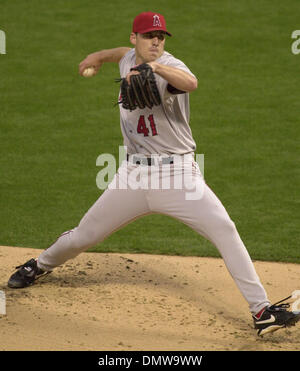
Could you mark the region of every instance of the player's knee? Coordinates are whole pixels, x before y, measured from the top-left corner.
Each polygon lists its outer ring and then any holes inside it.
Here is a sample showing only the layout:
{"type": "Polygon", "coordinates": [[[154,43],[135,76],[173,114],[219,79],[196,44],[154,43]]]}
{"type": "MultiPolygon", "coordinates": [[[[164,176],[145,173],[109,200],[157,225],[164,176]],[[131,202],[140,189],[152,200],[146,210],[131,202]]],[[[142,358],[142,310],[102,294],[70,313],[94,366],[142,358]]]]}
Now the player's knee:
{"type": "Polygon", "coordinates": [[[229,232],[234,233],[236,232],[236,226],[234,222],[229,218],[228,218],[225,223],[226,227],[226,228],[229,232]]]}
{"type": "Polygon", "coordinates": [[[236,234],[237,231],[235,223],[228,217],[224,218],[222,218],[219,222],[219,228],[218,228],[221,235],[231,235],[236,234]]]}

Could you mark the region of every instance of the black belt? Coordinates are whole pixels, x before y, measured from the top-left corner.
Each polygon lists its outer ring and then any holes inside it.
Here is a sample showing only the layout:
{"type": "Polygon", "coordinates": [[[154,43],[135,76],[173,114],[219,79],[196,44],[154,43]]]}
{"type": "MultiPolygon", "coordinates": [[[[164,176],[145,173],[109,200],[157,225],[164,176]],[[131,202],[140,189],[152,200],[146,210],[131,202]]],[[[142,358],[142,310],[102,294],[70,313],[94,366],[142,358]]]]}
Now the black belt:
{"type": "MultiPolygon", "coordinates": [[[[127,154],[127,161],[129,161],[129,157],[131,157],[131,160],[133,164],[137,164],[138,165],[143,164],[141,165],[146,165],[150,166],[155,165],[155,159],[151,157],[140,157],[135,155],[131,155],[127,154]]],[[[174,162],[174,161],[173,157],[162,157],[161,162],[163,164],[173,164],[174,162]]]]}

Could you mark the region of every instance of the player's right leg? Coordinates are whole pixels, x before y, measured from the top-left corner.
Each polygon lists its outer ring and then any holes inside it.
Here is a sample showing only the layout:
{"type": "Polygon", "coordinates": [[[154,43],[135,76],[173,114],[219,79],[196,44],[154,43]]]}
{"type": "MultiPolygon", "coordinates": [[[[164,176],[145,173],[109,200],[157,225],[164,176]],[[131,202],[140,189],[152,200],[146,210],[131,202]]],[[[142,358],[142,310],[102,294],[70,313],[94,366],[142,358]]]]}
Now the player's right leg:
{"type": "MultiPolygon", "coordinates": [[[[56,267],[75,257],[90,247],[94,246],[102,241],[107,237],[117,230],[141,216],[151,213],[145,195],[145,190],[141,189],[131,189],[129,186],[128,189],[116,189],[108,188],[88,211],[84,216],[77,227],[64,233],[48,248],[41,253],[37,260],[33,259],[18,267],[18,270],[10,278],[8,282],[8,286],[14,288],[20,288],[25,287],[33,283],[35,279],[45,272],[51,271],[56,267]]],[[[119,171],[115,176],[119,178],[119,171]]]]}

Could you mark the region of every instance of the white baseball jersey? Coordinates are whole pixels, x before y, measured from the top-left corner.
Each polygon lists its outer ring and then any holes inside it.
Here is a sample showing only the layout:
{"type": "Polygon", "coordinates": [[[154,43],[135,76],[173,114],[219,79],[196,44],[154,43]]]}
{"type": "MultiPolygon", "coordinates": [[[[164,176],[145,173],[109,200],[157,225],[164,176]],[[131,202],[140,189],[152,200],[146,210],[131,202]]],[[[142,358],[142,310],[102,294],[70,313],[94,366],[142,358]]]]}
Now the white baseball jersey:
{"type": "MultiPolygon", "coordinates": [[[[179,154],[180,155],[194,152],[196,148],[196,144],[193,138],[189,122],[190,113],[189,108],[189,93],[175,94],[171,94],[172,88],[167,81],[157,74],[155,74],[158,89],[162,100],[162,104],[151,109],[147,108],[143,109],[138,108],[133,111],[127,110],[120,105],[120,120],[121,128],[124,139],[124,146],[127,146],[128,154],[139,153],[146,155],[156,154],[163,155],[179,154]]],[[[119,65],[121,78],[126,77],[132,67],[136,66],[135,49],[131,49],[120,61],[119,65]]],[[[194,76],[185,64],[181,61],[165,51],[161,57],[156,60],[156,62],[183,70],[194,76]]]]}

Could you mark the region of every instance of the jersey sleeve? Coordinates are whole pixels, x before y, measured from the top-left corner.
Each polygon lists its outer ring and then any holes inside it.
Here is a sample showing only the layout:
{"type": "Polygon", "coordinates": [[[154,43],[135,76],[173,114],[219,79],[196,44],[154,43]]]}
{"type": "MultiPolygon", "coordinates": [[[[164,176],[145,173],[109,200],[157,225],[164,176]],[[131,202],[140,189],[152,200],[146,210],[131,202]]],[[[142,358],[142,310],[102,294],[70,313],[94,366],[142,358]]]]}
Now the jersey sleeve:
{"type": "Polygon", "coordinates": [[[130,67],[132,63],[132,59],[133,59],[135,54],[135,50],[136,49],[132,48],[123,56],[119,62],[119,64],[120,74],[121,78],[125,77],[129,71],[130,67]]]}
{"type": "MultiPolygon", "coordinates": [[[[158,76],[157,81],[158,85],[161,96],[165,98],[166,99],[173,95],[184,94],[187,92],[183,91],[177,89],[170,84],[164,79],[158,76]]],[[[166,56],[165,56],[159,61],[158,62],[172,67],[180,69],[190,74],[194,77],[197,78],[184,63],[180,60],[174,57],[170,54],[166,52],[166,56]]]]}

